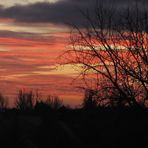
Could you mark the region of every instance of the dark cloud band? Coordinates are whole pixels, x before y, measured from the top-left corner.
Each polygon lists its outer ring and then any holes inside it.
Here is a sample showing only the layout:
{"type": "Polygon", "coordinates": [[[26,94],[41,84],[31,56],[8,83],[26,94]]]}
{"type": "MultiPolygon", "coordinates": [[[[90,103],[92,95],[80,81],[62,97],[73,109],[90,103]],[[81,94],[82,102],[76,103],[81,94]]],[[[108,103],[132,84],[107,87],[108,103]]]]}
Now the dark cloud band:
{"type": "MultiPolygon", "coordinates": [[[[5,8],[1,6],[0,9],[0,17],[3,18],[10,18],[14,19],[18,22],[46,22],[57,23],[61,24],[70,23],[79,25],[83,25],[83,17],[80,13],[80,10],[84,10],[88,9],[91,11],[94,9],[95,5],[101,1],[103,0],[62,0],[55,3],[49,3],[45,2],[27,5],[18,5],[7,8],[5,8]]],[[[121,11],[125,9],[126,7],[131,6],[132,6],[135,0],[104,0],[103,2],[106,7],[110,7],[111,5],[119,11],[121,11]]],[[[137,1],[138,5],[142,8],[146,7],[148,3],[147,2],[146,0],[139,0],[141,1],[137,1]]]]}

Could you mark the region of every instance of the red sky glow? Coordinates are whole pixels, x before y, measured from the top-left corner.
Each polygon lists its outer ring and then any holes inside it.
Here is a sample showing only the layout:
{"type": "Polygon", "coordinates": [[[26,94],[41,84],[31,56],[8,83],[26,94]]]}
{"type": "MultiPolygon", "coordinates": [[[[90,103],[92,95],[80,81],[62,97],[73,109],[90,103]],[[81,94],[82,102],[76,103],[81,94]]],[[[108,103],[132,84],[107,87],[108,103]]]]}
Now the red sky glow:
{"type": "Polygon", "coordinates": [[[69,36],[69,30],[65,27],[61,25],[54,25],[47,23],[34,23],[29,25],[24,23],[22,24],[14,22],[12,19],[0,19],[0,74],[0,79],[1,83],[0,88],[1,92],[8,96],[11,104],[12,104],[14,99],[9,98],[15,98],[16,94],[20,88],[24,88],[38,90],[45,96],[49,94],[53,95],[57,95],[63,99],[64,103],[74,106],[80,104],[82,97],[82,93],[76,89],[74,85],[71,85],[72,79],[76,76],[76,72],[72,69],[70,65],[63,67],[59,67],[58,65],[60,61],[58,57],[66,50],[68,44],[69,36]]]}

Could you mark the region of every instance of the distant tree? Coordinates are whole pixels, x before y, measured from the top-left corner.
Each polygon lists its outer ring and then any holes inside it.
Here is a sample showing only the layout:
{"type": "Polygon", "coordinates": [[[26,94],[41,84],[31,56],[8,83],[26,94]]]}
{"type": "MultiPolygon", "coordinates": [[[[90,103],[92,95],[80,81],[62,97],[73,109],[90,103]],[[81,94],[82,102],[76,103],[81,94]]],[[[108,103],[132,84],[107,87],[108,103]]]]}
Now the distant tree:
{"type": "Polygon", "coordinates": [[[82,68],[81,75],[86,85],[87,79],[95,79],[93,81],[102,97],[98,97],[99,102],[106,99],[111,103],[115,101],[117,105],[122,104],[130,106],[139,106],[137,107],[145,106],[148,99],[148,29],[147,31],[148,23],[148,11],[145,9],[141,10],[136,2],[133,8],[128,7],[121,13],[114,8],[105,7],[105,3],[99,3],[94,10],[94,16],[88,11],[82,13],[87,23],[84,27],[80,27],[76,25],[71,25],[72,27],[71,38],[70,36],[71,44],[70,49],[66,51],[66,55],[67,61],[65,62],[74,65],[78,65],[82,68]]]}
{"type": "Polygon", "coordinates": [[[93,90],[87,89],[85,91],[85,95],[83,101],[82,106],[84,109],[91,110],[96,109],[98,105],[98,99],[97,101],[98,97],[97,92],[93,90]]]}
{"type": "Polygon", "coordinates": [[[0,93],[0,110],[6,109],[8,106],[8,102],[7,98],[0,93]]]}
{"type": "Polygon", "coordinates": [[[62,106],[63,108],[63,103],[61,99],[58,98],[60,97],[54,96],[49,95],[46,99],[39,100],[36,102],[35,109],[39,111],[44,111],[42,112],[48,111],[60,109],[62,106]]]}
{"type": "Polygon", "coordinates": [[[24,110],[34,109],[33,108],[35,103],[34,100],[35,102],[33,91],[31,91],[27,92],[23,90],[19,90],[16,100],[15,104],[17,109],[24,110]]]}
{"type": "Polygon", "coordinates": [[[60,97],[54,96],[49,95],[46,100],[45,103],[50,107],[53,109],[57,110],[58,109],[63,106],[63,101],[60,99],[58,98],[60,97]]]}

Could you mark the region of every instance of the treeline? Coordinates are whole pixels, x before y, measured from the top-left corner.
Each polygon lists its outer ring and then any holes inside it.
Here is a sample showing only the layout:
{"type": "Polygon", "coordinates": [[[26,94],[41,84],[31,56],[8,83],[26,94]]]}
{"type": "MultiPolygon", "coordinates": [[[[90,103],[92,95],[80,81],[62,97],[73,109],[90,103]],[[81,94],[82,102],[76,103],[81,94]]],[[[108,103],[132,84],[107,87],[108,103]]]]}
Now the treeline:
{"type": "MultiPolygon", "coordinates": [[[[52,109],[57,109],[63,106],[63,101],[57,96],[48,95],[46,98],[43,98],[41,94],[37,91],[30,90],[30,91],[25,90],[21,89],[20,89],[17,94],[15,98],[13,108],[16,109],[25,111],[26,110],[31,110],[35,108],[41,107],[46,108],[48,107],[52,109]]],[[[4,110],[9,108],[9,104],[7,96],[6,98],[1,92],[0,94],[0,110],[4,110]]]]}
{"type": "Polygon", "coordinates": [[[132,148],[139,147],[143,147],[147,144],[148,138],[147,134],[148,130],[148,112],[147,108],[140,108],[128,106],[100,106],[93,96],[93,91],[86,91],[84,97],[83,101],[80,107],[73,109],[64,105],[61,99],[56,96],[49,96],[44,100],[39,93],[34,91],[28,91],[20,90],[16,97],[14,108],[8,108],[6,99],[1,93],[0,98],[0,133],[0,147],[7,148],[7,147],[24,148],[37,148],[50,147],[55,148],[59,147],[68,148],[82,147],[89,148],[95,147],[104,148],[114,147],[115,148],[123,148],[128,147],[132,148]]]}
{"type": "Polygon", "coordinates": [[[15,102],[16,102],[15,108],[11,109],[1,108],[0,115],[0,147],[7,148],[7,147],[24,148],[40,148],[47,147],[58,148],[56,147],[65,148],[70,148],[81,147],[90,148],[94,147],[105,148],[113,147],[114,148],[120,148],[131,147],[129,148],[143,147],[147,144],[148,136],[147,137],[148,127],[148,111],[145,107],[145,110],[139,110],[138,108],[126,107],[103,107],[99,106],[92,100],[86,95],[81,107],[82,108],[74,108],[76,109],[69,108],[63,105],[62,101],[57,97],[49,97],[43,101],[44,100],[37,99],[38,97],[32,91],[28,92],[19,91],[18,95],[15,102]]]}
{"type": "MultiPolygon", "coordinates": [[[[12,108],[17,110],[26,111],[30,111],[35,109],[40,110],[57,110],[61,108],[73,109],[69,106],[71,105],[64,105],[63,100],[58,97],[59,96],[49,95],[43,98],[42,94],[37,91],[33,90],[29,90],[20,89],[17,94],[15,98],[13,106],[12,103],[10,108],[9,102],[7,97],[5,97],[1,92],[0,95],[0,111],[3,111],[12,108]]],[[[80,103],[75,109],[82,109],[91,111],[104,108],[134,108],[138,109],[147,110],[147,106],[130,106],[127,104],[122,104],[124,105],[118,104],[114,104],[114,100],[112,100],[109,98],[104,100],[104,102],[100,103],[98,99],[98,94],[95,90],[91,89],[85,89],[84,94],[83,100],[80,103]]]]}

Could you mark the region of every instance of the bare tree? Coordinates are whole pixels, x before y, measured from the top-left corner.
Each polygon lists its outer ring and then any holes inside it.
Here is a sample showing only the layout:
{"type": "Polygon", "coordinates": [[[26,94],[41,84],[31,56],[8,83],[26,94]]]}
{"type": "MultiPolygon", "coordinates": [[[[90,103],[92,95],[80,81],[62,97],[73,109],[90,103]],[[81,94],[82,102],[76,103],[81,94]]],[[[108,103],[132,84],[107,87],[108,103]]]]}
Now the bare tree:
{"type": "Polygon", "coordinates": [[[98,98],[101,100],[110,99],[109,103],[110,102],[117,102],[114,104],[122,104],[132,106],[145,106],[148,99],[148,33],[147,29],[148,25],[148,14],[147,10],[141,11],[136,2],[133,10],[128,7],[124,13],[118,14],[118,11],[112,8],[106,8],[101,2],[94,10],[95,13],[93,17],[88,12],[82,12],[82,13],[88,24],[84,27],[80,28],[75,25],[72,25],[71,41],[71,45],[70,49],[66,52],[68,63],[76,65],[78,64],[81,65],[82,70],[81,75],[86,82],[86,78],[90,78],[95,79],[94,83],[102,95],[103,96],[98,98]]]}
{"type": "Polygon", "coordinates": [[[27,92],[23,90],[19,90],[16,100],[15,104],[17,109],[24,110],[33,109],[35,103],[34,100],[35,102],[33,91],[31,91],[27,92]]]}

